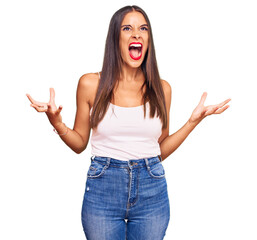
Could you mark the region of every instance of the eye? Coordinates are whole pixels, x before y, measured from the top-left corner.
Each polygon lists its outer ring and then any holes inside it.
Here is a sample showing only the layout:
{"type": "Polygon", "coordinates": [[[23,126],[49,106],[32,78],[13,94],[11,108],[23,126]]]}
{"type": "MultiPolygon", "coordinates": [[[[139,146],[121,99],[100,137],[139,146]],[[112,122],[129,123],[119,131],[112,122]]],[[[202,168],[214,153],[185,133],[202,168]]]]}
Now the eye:
{"type": "Polygon", "coordinates": [[[126,27],[123,28],[123,31],[129,31],[130,29],[130,28],[126,26],[126,27]]]}
{"type": "Polygon", "coordinates": [[[148,31],[148,28],[146,27],[141,27],[141,30],[144,31],[148,31]]]}

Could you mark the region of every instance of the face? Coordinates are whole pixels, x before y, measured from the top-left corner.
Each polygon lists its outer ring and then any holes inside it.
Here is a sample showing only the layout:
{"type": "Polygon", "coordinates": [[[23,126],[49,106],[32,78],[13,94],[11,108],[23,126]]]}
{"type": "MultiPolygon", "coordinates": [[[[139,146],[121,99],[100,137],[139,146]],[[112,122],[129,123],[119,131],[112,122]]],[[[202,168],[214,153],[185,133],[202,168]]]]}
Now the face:
{"type": "Polygon", "coordinates": [[[148,48],[148,25],[144,17],[141,13],[136,11],[132,11],[125,15],[121,25],[120,38],[120,44],[121,56],[125,64],[126,64],[134,68],[138,68],[142,63],[144,59],[146,52],[148,48]]]}

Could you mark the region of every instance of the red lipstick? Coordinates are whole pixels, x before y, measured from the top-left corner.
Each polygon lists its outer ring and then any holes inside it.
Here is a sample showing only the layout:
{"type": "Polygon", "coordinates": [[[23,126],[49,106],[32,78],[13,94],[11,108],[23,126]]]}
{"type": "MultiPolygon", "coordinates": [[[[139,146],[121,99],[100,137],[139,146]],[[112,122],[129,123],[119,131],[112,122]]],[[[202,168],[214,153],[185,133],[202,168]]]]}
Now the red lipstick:
{"type": "Polygon", "coordinates": [[[138,42],[133,42],[129,44],[129,53],[130,57],[134,60],[139,60],[142,56],[142,51],[143,47],[142,43],[138,42]]]}

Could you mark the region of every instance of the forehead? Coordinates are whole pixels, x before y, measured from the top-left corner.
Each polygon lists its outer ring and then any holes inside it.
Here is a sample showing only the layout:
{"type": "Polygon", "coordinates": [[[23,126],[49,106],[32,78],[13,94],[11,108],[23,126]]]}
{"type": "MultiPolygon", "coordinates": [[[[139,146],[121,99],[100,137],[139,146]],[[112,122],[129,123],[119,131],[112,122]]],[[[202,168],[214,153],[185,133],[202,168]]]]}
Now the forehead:
{"type": "Polygon", "coordinates": [[[127,13],[124,18],[122,22],[122,25],[138,25],[147,24],[147,23],[142,13],[136,11],[132,11],[132,12],[127,13]]]}

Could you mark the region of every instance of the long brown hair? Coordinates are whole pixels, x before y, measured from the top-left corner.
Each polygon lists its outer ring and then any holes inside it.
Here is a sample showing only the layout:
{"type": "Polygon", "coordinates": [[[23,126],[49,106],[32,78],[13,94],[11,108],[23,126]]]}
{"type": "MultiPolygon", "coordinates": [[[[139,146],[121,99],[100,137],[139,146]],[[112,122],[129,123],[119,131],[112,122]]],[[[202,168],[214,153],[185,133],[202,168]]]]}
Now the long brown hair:
{"type": "Polygon", "coordinates": [[[149,101],[150,105],[150,117],[154,118],[157,109],[157,116],[162,120],[162,128],[167,128],[167,114],[164,94],[158,70],[153,39],[152,31],[149,19],[145,12],[139,7],[134,5],[132,6],[127,6],[120,9],[112,16],[110,23],[105,46],[105,51],[101,75],[100,81],[93,106],[93,110],[91,115],[90,122],[92,128],[97,127],[98,123],[102,120],[106,112],[108,106],[112,98],[115,85],[119,78],[122,71],[122,63],[121,52],[119,46],[119,41],[121,24],[126,14],[133,11],[138,11],[143,15],[148,25],[149,37],[148,49],[142,63],[141,68],[145,77],[145,82],[141,88],[141,92],[146,85],[146,90],[143,94],[144,110],[144,118],[146,115],[146,102],[149,101]]]}

